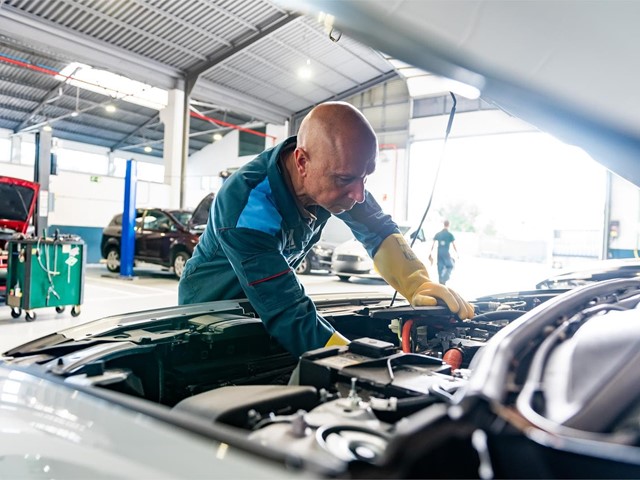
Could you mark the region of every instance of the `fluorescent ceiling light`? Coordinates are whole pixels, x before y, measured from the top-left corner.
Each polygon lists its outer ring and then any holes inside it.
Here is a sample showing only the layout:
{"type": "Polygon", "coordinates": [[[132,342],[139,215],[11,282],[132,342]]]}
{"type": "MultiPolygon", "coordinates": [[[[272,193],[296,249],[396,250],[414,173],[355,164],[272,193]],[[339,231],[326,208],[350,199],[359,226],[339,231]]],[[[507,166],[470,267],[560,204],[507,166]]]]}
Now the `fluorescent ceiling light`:
{"type": "Polygon", "coordinates": [[[165,108],[168,103],[168,92],[162,89],[103,70],[98,69],[77,62],[73,62],[60,71],[60,75],[54,78],[80,88],[116,98],[132,103],[157,110],[165,108]]]}
{"type": "Polygon", "coordinates": [[[222,134],[218,133],[214,133],[213,136],[213,140],[217,142],[223,138],[222,134]]]}
{"type": "Polygon", "coordinates": [[[147,146],[144,147],[144,152],[148,153],[152,152],[152,147],[147,145],[147,146]]]}
{"type": "Polygon", "coordinates": [[[313,75],[313,71],[310,66],[311,61],[308,58],[305,65],[298,69],[298,74],[299,78],[306,80],[311,78],[313,75]]]}

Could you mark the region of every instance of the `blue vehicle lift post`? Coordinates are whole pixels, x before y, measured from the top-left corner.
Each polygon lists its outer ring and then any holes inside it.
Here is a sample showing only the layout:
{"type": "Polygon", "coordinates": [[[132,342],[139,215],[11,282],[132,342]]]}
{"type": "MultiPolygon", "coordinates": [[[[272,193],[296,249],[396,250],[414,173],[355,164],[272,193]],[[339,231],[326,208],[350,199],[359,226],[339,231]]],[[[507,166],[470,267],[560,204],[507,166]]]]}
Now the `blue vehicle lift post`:
{"type": "Polygon", "coordinates": [[[122,222],[120,262],[120,276],[129,279],[133,278],[133,268],[135,248],[136,191],[137,175],[137,164],[133,159],[128,159],[126,167],[124,198],[124,206],[122,222]]]}

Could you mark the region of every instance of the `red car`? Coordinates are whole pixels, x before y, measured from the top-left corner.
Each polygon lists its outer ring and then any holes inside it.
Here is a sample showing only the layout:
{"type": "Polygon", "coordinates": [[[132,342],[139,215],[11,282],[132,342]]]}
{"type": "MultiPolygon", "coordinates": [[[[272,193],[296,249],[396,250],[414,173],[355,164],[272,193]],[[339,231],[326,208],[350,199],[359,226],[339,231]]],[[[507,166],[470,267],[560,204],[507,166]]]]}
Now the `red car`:
{"type": "Polygon", "coordinates": [[[19,233],[26,234],[35,209],[35,205],[40,186],[38,183],[16,178],[4,176],[0,176],[0,286],[4,287],[7,269],[8,253],[6,249],[6,242],[14,235],[19,233]]]}

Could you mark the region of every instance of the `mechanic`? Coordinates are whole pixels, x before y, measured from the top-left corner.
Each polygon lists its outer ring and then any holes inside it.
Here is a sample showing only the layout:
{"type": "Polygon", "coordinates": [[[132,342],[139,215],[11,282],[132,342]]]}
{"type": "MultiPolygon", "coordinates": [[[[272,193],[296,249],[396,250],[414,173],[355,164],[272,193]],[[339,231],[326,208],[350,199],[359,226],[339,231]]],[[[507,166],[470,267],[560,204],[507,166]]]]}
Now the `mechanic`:
{"type": "Polygon", "coordinates": [[[449,279],[455,264],[450,252],[450,247],[452,246],[458,256],[458,251],[455,242],[455,237],[449,230],[450,223],[448,219],[443,222],[443,229],[434,236],[429,257],[430,262],[433,262],[432,253],[435,245],[437,244],[437,266],[440,284],[445,285],[449,279]]]}
{"type": "Polygon", "coordinates": [[[179,284],[179,303],[186,304],[247,297],[268,331],[293,355],[300,356],[303,352],[325,346],[347,344],[348,340],[321,317],[294,273],[295,268],[319,239],[325,223],[332,214],[346,222],[355,236],[365,247],[383,278],[414,305],[435,305],[439,298],[462,319],[473,317],[473,308],[455,292],[430,280],[426,269],[413,253],[390,216],[386,215],[365,187],[366,177],[373,172],[378,151],[376,135],[367,120],[355,107],[343,102],[330,102],[317,105],[303,120],[297,135],[262,153],[230,176],[218,192],[205,230],[191,258],[187,263],[179,284]]]}

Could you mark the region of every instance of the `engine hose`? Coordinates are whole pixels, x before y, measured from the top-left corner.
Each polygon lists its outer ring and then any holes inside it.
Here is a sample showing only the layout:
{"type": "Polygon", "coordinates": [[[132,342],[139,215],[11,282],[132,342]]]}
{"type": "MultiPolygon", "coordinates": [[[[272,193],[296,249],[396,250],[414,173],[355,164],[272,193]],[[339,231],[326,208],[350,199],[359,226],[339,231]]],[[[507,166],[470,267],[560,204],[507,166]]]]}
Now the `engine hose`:
{"type": "Polygon", "coordinates": [[[451,366],[451,371],[456,370],[460,368],[462,364],[464,356],[464,353],[462,349],[455,347],[447,350],[443,355],[442,360],[446,363],[451,366]]]}
{"type": "Polygon", "coordinates": [[[408,320],[403,324],[402,329],[402,351],[405,353],[412,353],[411,342],[411,329],[413,325],[413,320],[408,320]]]}

